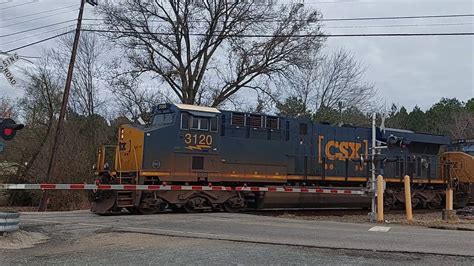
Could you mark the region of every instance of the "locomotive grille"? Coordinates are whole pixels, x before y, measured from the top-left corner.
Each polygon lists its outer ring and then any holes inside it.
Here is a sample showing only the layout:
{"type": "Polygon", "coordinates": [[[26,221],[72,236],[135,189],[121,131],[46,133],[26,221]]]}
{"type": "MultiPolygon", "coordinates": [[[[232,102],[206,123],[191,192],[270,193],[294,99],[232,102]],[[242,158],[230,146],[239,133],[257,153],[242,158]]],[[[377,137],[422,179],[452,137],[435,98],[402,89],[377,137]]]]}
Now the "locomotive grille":
{"type": "Polygon", "coordinates": [[[243,113],[233,113],[232,116],[231,124],[235,126],[244,126],[245,124],[245,117],[243,113]]]}

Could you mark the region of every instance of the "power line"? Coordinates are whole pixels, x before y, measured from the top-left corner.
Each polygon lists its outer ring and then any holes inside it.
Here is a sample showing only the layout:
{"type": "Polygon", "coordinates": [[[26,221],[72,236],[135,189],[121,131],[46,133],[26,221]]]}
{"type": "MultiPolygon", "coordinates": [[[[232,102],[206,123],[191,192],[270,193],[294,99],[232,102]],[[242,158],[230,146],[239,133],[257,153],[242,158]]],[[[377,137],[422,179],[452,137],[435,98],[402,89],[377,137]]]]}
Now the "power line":
{"type": "Polygon", "coordinates": [[[449,14],[445,15],[428,15],[406,16],[398,16],[376,17],[367,17],[345,18],[337,18],[321,19],[321,21],[348,21],[369,20],[389,20],[410,19],[417,19],[438,18],[448,18],[469,17],[474,17],[474,14],[449,14]]]}
{"type": "MultiPolygon", "coordinates": [[[[414,19],[419,19],[442,18],[455,18],[470,17],[474,17],[474,14],[446,14],[444,15],[427,15],[405,16],[397,16],[375,17],[365,17],[343,18],[323,18],[315,21],[315,22],[330,21],[359,21],[382,20],[391,20],[414,19]]],[[[101,21],[106,20],[103,18],[84,18],[83,20],[101,21]]],[[[281,22],[284,20],[272,20],[274,19],[267,20],[263,19],[258,21],[275,22],[281,22]]],[[[146,20],[149,22],[165,22],[167,21],[161,20],[146,20]]],[[[193,22],[206,22],[206,20],[187,20],[193,22]]],[[[303,20],[290,20],[293,21],[305,21],[303,20]]],[[[141,21],[140,19],[135,21],[141,21]]]]}
{"type": "Polygon", "coordinates": [[[465,23],[442,23],[422,24],[408,24],[388,25],[352,25],[332,26],[323,26],[323,28],[387,28],[406,27],[429,27],[434,26],[432,27],[439,26],[456,26],[473,25],[474,23],[472,22],[467,22],[465,23]]]}
{"type": "Polygon", "coordinates": [[[32,1],[30,2],[24,3],[11,6],[5,7],[6,8],[1,8],[0,11],[2,11],[8,9],[17,7],[31,4],[36,3],[36,1],[32,1]]]}
{"type": "MultiPolygon", "coordinates": [[[[433,36],[473,36],[474,32],[442,32],[440,33],[368,33],[346,34],[304,34],[288,36],[288,35],[255,34],[232,34],[228,35],[229,37],[244,38],[279,38],[277,37],[286,38],[297,38],[320,37],[390,37],[410,37],[433,36]]],[[[151,33],[144,32],[122,31],[111,30],[89,29],[82,29],[82,31],[89,32],[112,33],[137,34],[147,34],[170,36],[174,35],[174,33],[165,32],[151,33]]],[[[25,48],[31,46],[68,34],[73,31],[68,31],[63,33],[62,33],[31,43],[15,48],[11,49],[5,52],[7,53],[25,48]]],[[[190,36],[219,36],[214,34],[211,35],[203,33],[191,33],[190,36]]]]}
{"type": "MultiPolygon", "coordinates": [[[[288,35],[257,34],[231,34],[227,35],[228,37],[245,38],[297,38],[320,37],[401,37],[424,36],[469,36],[474,35],[474,32],[445,32],[443,33],[368,33],[346,34],[310,34],[288,35]]],[[[165,32],[151,33],[146,32],[124,31],[111,30],[91,29],[83,29],[82,31],[90,32],[113,33],[134,34],[157,35],[170,36],[174,36],[174,33],[165,32]]],[[[190,36],[220,36],[217,34],[193,33],[189,33],[190,36]]]]}
{"type": "Polygon", "coordinates": [[[74,32],[74,30],[73,30],[52,36],[38,41],[31,43],[15,48],[5,51],[5,53],[9,53],[15,51],[31,46],[47,41],[64,35],[68,34],[72,32],[74,32]]]}
{"type": "Polygon", "coordinates": [[[73,10],[63,11],[59,13],[51,14],[46,16],[38,17],[40,18],[35,18],[28,20],[22,21],[17,23],[13,23],[6,25],[4,25],[0,28],[6,28],[11,26],[15,26],[23,24],[34,21],[36,21],[51,17],[60,15],[71,12],[76,11],[75,9],[71,9],[73,10]]]}
{"type": "MultiPolygon", "coordinates": [[[[473,25],[474,23],[474,22],[465,22],[461,23],[439,23],[417,24],[403,24],[381,25],[349,25],[331,26],[327,26],[325,25],[321,27],[323,28],[333,28],[337,29],[352,28],[387,28],[418,27],[430,27],[451,26],[458,26],[473,25]]],[[[93,24],[89,23],[90,24],[85,24],[83,25],[90,26],[100,26],[103,24],[97,23],[93,24]]]]}
{"type": "Polygon", "coordinates": [[[49,27],[66,23],[71,22],[76,20],[74,19],[70,20],[55,23],[46,25],[39,27],[26,30],[16,32],[4,35],[1,35],[0,38],[8,37],[11,36],[16,35],[27,32],[34,31],[40,29],[46,28],[49,27]]]}
{"type": "Polygon", "coordinates": [[[43,14],[52,12],[60,10],[67,9],[72,7],[76,7],[78,5],[69,5],[71,6],[59,7],[61,8],[52,9],[40,12],[34,13],[29,14],[15,17],[3,19],[3,22],[14,20],[27,17],[43,14]]]}
{"type": "Polygon", "coordinates": [[[28,39],[39,36],[49,33],[67,29],[68,27],[75,26],[73,25],[69,25],[65,27],[62,27],[47,31],[32,35],[31,35],[21,38],[6,42],[3,42],[2,45],[4,45],[16,42],[23,40],[28,39]]]}

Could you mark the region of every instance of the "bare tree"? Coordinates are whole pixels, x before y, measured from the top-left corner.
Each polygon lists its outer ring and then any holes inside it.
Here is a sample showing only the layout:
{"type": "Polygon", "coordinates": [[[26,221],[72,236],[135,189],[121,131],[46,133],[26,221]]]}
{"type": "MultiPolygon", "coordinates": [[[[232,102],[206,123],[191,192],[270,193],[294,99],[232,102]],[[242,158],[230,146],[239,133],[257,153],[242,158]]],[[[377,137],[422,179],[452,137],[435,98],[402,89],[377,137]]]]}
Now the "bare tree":
{"type": "Polygon", "coordinates": [[[13,106],[11,103],[11,99],[10,99],[6,97],[0,97],[0,117],[14,117],[13,106]]]}
{"type": "Polygon", "coordinates": [[[39,157],[47,143],[55,121],[56,121],[60,106],[62,91],[62,81],[51,67],[53,61],[50,54],[46,54],[42,59],[37,62],[37,67],[26,71],[26,81],[24,85],[25,92],[24,97],[19,100],[19,108],[23,117],[23,121],[28,125],[27,130],[23,130],[22,134],[25,146],[21,149],[22,153],[20,161],[25,162],[25,167],[18,173],[26,176],[31,175],[30,171],[39,157]]]}
{"type": "MultiPolygon", "coordinates": [[[[76,60],[74,73],[72,82],[71,99],[69,106],[77,113],[89,116],[96,114],[98,109],[104,102],[100,96],[100,89],[104,87],[105,83],[105,77],[106,67],[105,56],[107,48],[97,35],[86,32],[81,35],[76,60]]],[[[60,39],[57,46],[54,50],[54,58],[57,62],[58,70],[58,75],[65,78],[72,45],[74,36],[71,34],[60,39]]]]}
{"type": "Polygon", "coordinates": [[[171,101],[158,91],[154,91],[143,87],[140,81],[136,76],[130,75],[119,75],[112,78],[110,82],[110,89],[114,97],[120,115],[126,116],[130,118],[134,121],[137,121],[140,117],[146,121],[150,118],[148,115],[154,106],[165,101],[171,101]]]}
{"type": "Polygon", "coordinates": [[[100,12],[104,16],[110,38],[126,50],[131,69],[126,72],[138,74],[149,73],[156,77],[184,103],[217,106],[223,103],[242,89],[253,86],[262,79],[277,75],[282,75],[292,67],[304,64],[307,59],[307,51],[319,49],[324,38],[320,37],[319,13],[314,10],[308,11],[302,4],[288,5],[262,4],[262,1],[236,1],[220,0],[198,1],[144,1],[124,0],[117,4],[103,4],[100,12]]]}
{"type": "Polygon", "coordinates": [[[365,68],[348,52],[343,50],[339,50],[329,56],[321,55],[315,52],[311,56],[312,63],[302,68],[295,69],[293,76],[289,78],[290,88],[290,95],[300,99],[305,109],[310,108],[315,112],[322,109],[338,109],[341,103],[344,108],[354,107],[365,112],[369,103],[375,98],[377,91],[373,85],[364,81],[365,68]]]}

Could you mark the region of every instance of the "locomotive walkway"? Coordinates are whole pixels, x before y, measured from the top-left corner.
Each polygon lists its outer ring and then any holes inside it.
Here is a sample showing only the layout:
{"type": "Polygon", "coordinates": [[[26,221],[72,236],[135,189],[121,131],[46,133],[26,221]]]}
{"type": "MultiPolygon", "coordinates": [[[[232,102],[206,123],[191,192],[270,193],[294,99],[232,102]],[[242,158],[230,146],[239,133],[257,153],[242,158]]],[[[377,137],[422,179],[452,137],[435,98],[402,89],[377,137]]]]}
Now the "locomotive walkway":
{"type": "Polygon", "coordinates": [[[68,231],[72,235],[79,235],[83,232],[111,232],[147,234],[178,238],[216,240],[226,240],[243,243],[250,243],[347,250],[361,250],[385,252],[409,252],[415,254],[434,254],[470,256],[474,256],[474,232],[432,229],[414,226],[390,225],[378,225],[384,228],[374,228],[375,224],[360,224],[299,220],[243,214],[218,213],[184,214],[163,214],[144,216],[123,215],[119,216],[98,216],[85,211],[73,211],[75,212],[22,213],[22,225],[26,228],[41,228],[48,233],[58,230],[68,231]]]}

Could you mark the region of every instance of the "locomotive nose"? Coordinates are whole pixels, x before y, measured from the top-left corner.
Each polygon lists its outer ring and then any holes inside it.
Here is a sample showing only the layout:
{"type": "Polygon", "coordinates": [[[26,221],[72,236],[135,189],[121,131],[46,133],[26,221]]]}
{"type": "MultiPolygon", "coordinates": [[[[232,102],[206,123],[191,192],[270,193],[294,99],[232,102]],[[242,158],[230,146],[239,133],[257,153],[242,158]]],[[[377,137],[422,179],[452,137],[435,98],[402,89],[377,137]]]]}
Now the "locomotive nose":
{"type": "Polygon", "coordinates": [[[118,143],[116,161],[116,169],[123,172],[126,171],[136,171],[141,170],[143,152],[144,132],[142,129],[135,127],[131,125],[122,125],[119,129],[118,143]]]}

